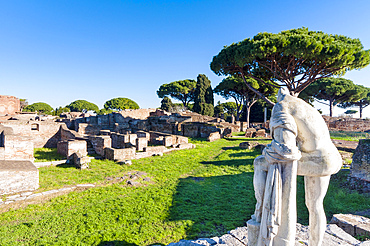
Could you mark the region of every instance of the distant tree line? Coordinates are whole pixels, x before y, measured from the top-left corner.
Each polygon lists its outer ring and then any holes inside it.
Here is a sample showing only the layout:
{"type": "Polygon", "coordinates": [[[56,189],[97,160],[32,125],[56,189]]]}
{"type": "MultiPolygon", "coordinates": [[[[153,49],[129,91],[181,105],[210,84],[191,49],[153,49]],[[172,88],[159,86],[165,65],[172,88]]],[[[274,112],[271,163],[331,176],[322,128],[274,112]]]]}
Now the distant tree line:
{"type": "MultiPolygon", "coordinates": [[[[91,102],[84,100],[76,100],[65,106],[54,109],[48,104],[43,102],[39,102],[28,105],[23,108],[22,112],[36,112],[40,114],[51,115],[59,115],[65,112],[86,112],[91,111],[98,114],[108,114],[114,112],[116,112],[127,109],[138,109],[140,108],[138,104],[132,100],[127,98],[120,97],[118,98],[114,98],[109,100],[104,103],[104,108],[100,109],[97,105],[91,102]]],[[[27,102],[24,98],[22,101],[27,102]]]]}

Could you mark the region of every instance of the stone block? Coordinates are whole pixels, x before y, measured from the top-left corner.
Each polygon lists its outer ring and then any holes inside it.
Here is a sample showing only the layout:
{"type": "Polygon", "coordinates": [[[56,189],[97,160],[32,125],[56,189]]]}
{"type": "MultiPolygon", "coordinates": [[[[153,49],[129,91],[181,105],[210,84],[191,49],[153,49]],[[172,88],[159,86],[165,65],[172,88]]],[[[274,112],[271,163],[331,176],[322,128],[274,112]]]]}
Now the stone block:
{"type": "Polygon", "coordinates": [[[136,145],[136,140],[138,136],[136,135],[138,134],[129,134],[129,141],[132,145],[136,145]]]}
{"type": "Polygon", "coordinates": [[[176,144],[179,144],[188,143],[188,138],[183,136],[176,136],[176,144]]]}
{"type": "Polygon", "coordinates": [[[365,217],[356,215],[348,214],[335,214],[330,222],[331,224],[335,224],[349,234],[353,236],[364,235],[370,236],[370,219],[365,217]]]}
{"type": "Polygon", "coordinates": [[[136,138],[136,150],[139,151],[143,151],[145,147],[146,148],[148,145],[148,141],[146,137],[138,137],[140,138],[136,138]]]}
{"type": "Polygon", "coordinates": [[[252,138],[254,133],[257,131],[255,128],[250,128],[246,129],[245,137],[250,138],[252,138]]]}
{"type": "Polygon", "coordinates": [[[85,156],[84,156],[79,152],[75,152],[77,153],[73,153],[69,158],[69,161],[73,163],[76,167],[81,169],[85,169],[89,167],[89,162],[90,164],[91,160],[89,157],[85,156]]]}
{"type": "Polygon", "coordinates": [[[171,135],[172,136],[164,136],[163,141],[164,146],[169,147],[173,145],[174,143],[175,145],[176,137],[171,135]]]}
{"type": "Polygon", "coordinates": [[[91,143],[97,155],[104,156],[105,152],[104,151],[105,148],[109,148],[112,147],[112,140],[110,136],[89,136],[89,140],[91,143]]]}
{"type": "Polygon", "coordinates": [[[192,149],[196,147],[197,146],[191,143],[184,143],[182,144],[178,144],[176,147],[176,148],[181,149],[192,149]]]}
{"type": "Polygon", "coordinates": [[[353,156],[353,160],[351,166],[351,176],[354,177],[365,180],[369,182],[370,182],[370,139],[360,139],[357,147],[353,156]]]}
{"type": "Polygon", "coordinates": [[[167,148],[164,146],[152,146],[144,148],[144,152],[149,153],[151,155],[157,155],[164,152],[167,152],[167,148]]]}
{"type": "Polygon", "coordinates": [[[0,160],[0,195],[29,191],[36,190],[39,186],[39,174],[38,170],[31,161],[4,160],[0,160]]]}
{"type": "Polygon", "coordinates": [[[266,137],[266,131],[263,129],[259,129],[261,130],[257,130],[253,135],[253,137],[266,137]]]}
{"type": "Polygon", "coordinates": [[[87,154],[87,142],[84,140],[69,140],[65,141],[59,141],[57,145],[57,149],[58,153],[68,158],[74,153],[79,152],[82,154],[80,155],[86,156],[87,154]]]}
{"type": "Polygon", "coordinates": [[[239,144],[239,147],[242,149],[251,149],[252,147],[252,145],[248,142],[243,142],[239,144]]]}
{"type": "Polygon", "coordinates": [[[135,158],[136,148],[115,149],[113,148],[105,148],[105,158],[110,160],[119,161],[123,161],[133,159],[135,158]]]}
{"type": "Polygon", "coordinates": [[[221,136],[219,132],[212,132],[207,139],[210,143],[211,142],[215,141],[222,138],[221,137],[221,136]]]}

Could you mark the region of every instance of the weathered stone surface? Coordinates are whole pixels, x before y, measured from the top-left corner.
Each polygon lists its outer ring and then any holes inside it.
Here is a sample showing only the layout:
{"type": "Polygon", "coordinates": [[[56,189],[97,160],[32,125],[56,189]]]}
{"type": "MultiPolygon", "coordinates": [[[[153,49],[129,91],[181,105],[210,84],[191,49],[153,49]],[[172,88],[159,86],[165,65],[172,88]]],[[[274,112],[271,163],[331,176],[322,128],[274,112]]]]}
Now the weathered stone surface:
{"type": "Polygon", "coordinates": [[[335,224],[339,227],[341,228],[349,234],[353,236],[362,235],[369,235],[370,237],[370,219],[365,217],[356,215],[348,214],[335,214],[330,222],[331,224],[335,224]]]}
{"type": "Polygon", "coordinates": [[[365,180],[369,182],[370,182],[370,139],[360,139],[357,147],[353,156],[353,160],[351,166],[351,176],[354,177],[365,180]]]}
{"type": "Polygon", "coordinates": [[[222,138],[221,137],[221,136],[219,132],[213,132],[211,133],[210,133],[208,138],[206,139],[210,142],[211,142],[215,141],[222,138]]]}
{"type": "Polygon", "coordinates": [[[89,164],[91,161],[90,157],[84,156],[79,152],[76,152],[71,155],[68,160],[78,168],[83,169],[89,168],[89,164]]]}
{"type": "Polygon", "coordinates": [[[97,154],[104,157],[105,152],[104,151],[105,148],[111,148],[112,144],[112,141],[110,136],[89,136],[89,140],[91,143],[96,153],[97,154]]]}
{"type": "Polygon", "coordinates": [[[253,135],[253,137],[265,137],[266,135],[266,131],[264,129],[260,129],[256,131],[253,135]]]}
{"type": "Polygon", "coordinates": [[[58,153],[69,158],[73,153],[80,152],[81,155],[86,156],[87,154],[87,142],[84,140],[77,140],[71,139],[73,140],[62,141],[58,142],[57,149],[58,153]]]}
{"type": "Polygon", "coordinates": [[[355,245],[360,243],[360,241],[356,239],[347,233],[342,229],[335,224],[328,224],[326,229],[326,233],[327,233],[344,241],[352,245],[355,245]]]}
{"type": "MultiPolygon", "coordinates": [[[[216,246],[224,245],[231,246],[242,246],[253,245],[248,243],[248,227],[239,227],[220,237],[208,238],[202,238],[195,240],[181,240],[176,243],[171,243],[167,246],[201,246],[199,245],[216,246]]],[[[328,225],[324,237],[323,246],[335,246],[339,245],[348,246],[369,246],[370,241],[366,242],[361,242],[357,240],[339,228],[334,225],[328,225]]],[[[309,232],[308,227],[297,223],[296,227],[296,231],[295,246],[308,246],[308,242],[309,232]]]]}
{"type": "Polygon", "coordinates": [[[0,95],[0,115],[15,114],[16,112],[20,112],[20,99],[13,96],[0,95]]]}
{"type": "Polygon", "coordinates": [[[239,144],[239,147],[242,149],[251,149],[252,147],[252,145],[248,142],[243,142],[239,144]]]}
{"type": "Polygon", "coordinates": [[[148,141],[146,137],[138,137],[136,140],[136,150],[139,151],[143,151],[145,147],[146,148],[148,145],[148,141]]]}
{"type": "Polygon", "coordinates": [[[248,231],[247,227],[239,227],[235,229],[230,231],[229,234],[236,238],[240,241],[246,245],[247,245],[248,241],[248,231]]]}
{"type": "Polygon", "coordinates": [[[252,138],[254,133],[257,131],[255,128],[250,128],[246,129],[245,137],[250,138],[252,138]]]}
{"type": "Polygon", "coordinates": [[[28,161],[8,161],[0,160],[0,195],[8,194],[38,189],[39,185],[39,174],[38,169],[34,166],[32,162],[28,161]]]}
{"type": "Polygon", "coordinates": [[[112,148],[105,148],[105,158],[111,160],[120,161],[124,161],[132,159],[136,158],[135,157],[136,148],[115,149],[112,148]]]}

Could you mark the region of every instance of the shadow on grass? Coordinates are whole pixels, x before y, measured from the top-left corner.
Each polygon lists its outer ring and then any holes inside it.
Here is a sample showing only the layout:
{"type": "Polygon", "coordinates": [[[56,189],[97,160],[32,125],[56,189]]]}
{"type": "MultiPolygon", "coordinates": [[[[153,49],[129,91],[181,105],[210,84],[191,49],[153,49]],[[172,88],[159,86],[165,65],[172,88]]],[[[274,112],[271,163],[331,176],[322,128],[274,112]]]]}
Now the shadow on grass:
{"type": "Polygon", "coordinates": [[[98,246],[138,246],[138,245],[133,243],[129,243],[125,241],[118,241],[114,240],[116,241],[104,241],[98,244],[98,246]]]}
{"type": "Polygon", "coordinates": [[[234,137],[232,138],[224,138],[227,139],[229,141],[239,141],[243,140],[248,141],[270,141],[273,139],[267,138],[244,138],[246,139],[242,138],[234,137]]]}
{"type": "Polygon", "coordinates": [[[64,156],[58,153],[56,148],[42,148],[38,149],[35,149],[34,156],[37,159],[47,161],[62,160],[66,159],[64,156]]]}
{"type": "MultiPolygon", "coordinates": [[[[189,177],[180,179],[173,200],[168,219],[172,221],[192,221],[193,223],[191,227],[187,229],[187,239],[192,239],[204,237],[220,236],[227,233],[227,231],[235,228],[239,226],[245,226],[245,222],[249,219],[254,210],[255,203],[253,183],[253,172],[245,172],[245,173],[234,175],[228,175],[208,177],[189,177]]],[[[216,163],[212,162],[213,166],[216,163]]]]}
{"type": "Polygon", "coordinates": [[[56,165],[56,167],[61,168],[74,168],[75,170],[76,166],[75,165],[67,163],[62,163],[64,164],[60,164],[56,165]]]}
{"type": "MultiPolygon", "coordinates": [[[[241,159],[239,160],[229,160],[211,161],[205,161],[200,163],[207,165],[223,166],[227,166],[236,167],[248,165],[253,165],[253,159],[241,159]]],[[[235,155],[240,154],[240,157],[244,157],[249,155],[244,155],[244,153],[235,153],[237,154],[232,154],[235,155]]]]}

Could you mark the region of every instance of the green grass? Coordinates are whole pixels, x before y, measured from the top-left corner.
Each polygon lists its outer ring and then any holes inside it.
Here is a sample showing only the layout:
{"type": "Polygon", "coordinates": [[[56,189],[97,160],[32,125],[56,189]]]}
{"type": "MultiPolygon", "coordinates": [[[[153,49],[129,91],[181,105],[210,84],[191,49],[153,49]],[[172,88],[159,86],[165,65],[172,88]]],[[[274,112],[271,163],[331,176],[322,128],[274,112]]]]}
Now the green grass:
{"type": "Polygon", "coordinates": [[[369,134],[365,132],[360,132],[342,131],[330,131],[331,140],[332,139],[342,140],[353,141],[357,141],[360,139],[369,138],[369,134]]]}
{"type": "Polygon", "coordinates": [[[66,159],[67,158],[63,156],[58,153],[56,148],[35,148],[34,150],[34,154],[35,162],[46,162],[62,160],[66,159]]]}
{"type": "MultiPolygon", "coordinates": [[[[52,189],[79,183],[94,183],[100,185],[95,188],[63,195],[41,204],[30,205],[26,208],[10,211],[0,214],[0,245],[139,245],[166,244],[184,239],[219,236],[236,227],[243,226],[253,213],[255,204],[253,181],[253,159],[261,153],[251,150],[242,150],[237,147],[242,140],[230,140],[223,139],[211,143],[200,140],[193,140],[197,145],[196,149],[178,151],[156,157],[134,160],[132,166],[121,166],[111,161],[93,160],[88,170],[80,170],[67,165],[53,166],[40,168],[40,182],[41,190],[52,189]],[[138,187],[127,186],[125,182],[109,184],[106,177],[119,177],[132,170],[147,172],[152,181],[143,183],[138,187]]],[[[339,184],[344,183],[346,173],[342,173],[333,179],[324,203],[328,217],[334,213],[370,209],[370,198],[360,194],[350,192],[339,184]]],[[[307,214],[304,203],[303,179],[299,177],[297,198],[298,204],[298,221],[307,224],[307,214]]]]}

